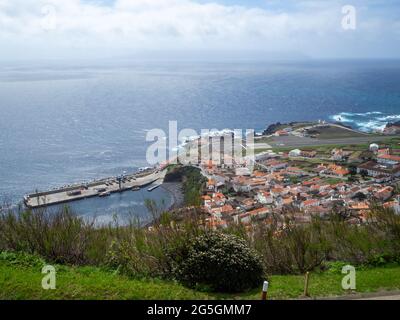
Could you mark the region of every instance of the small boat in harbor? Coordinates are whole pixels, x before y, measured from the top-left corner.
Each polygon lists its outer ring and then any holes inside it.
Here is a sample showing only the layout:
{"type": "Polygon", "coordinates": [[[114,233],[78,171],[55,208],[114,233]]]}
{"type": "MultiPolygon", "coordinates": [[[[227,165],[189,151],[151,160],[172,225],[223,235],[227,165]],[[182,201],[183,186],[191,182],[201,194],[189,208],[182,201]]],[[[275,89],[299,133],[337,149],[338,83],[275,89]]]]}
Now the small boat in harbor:
{"type": "Polygon", "coordinates": [[[102,191],[99,195],[99,197],[106,197],[111,195],[112,194],[108,191],[104,191],[103,193],[102,191]]]}
{"type": "Polygon", "coordinates": [[[73,191],[69,191],[68,190],[67,195],[71,197],[73,196],[77,196],[82,194],[82,191],[80,190],[71,190],[73,191]]]}
{"type": "Polygon", "coordinates": [[[132,190],[133,191],[140,191],[140,187],[136,186],[137,187],[133,187],[132,190]]]}
{"type": "Polygon", "coordinates": [[[160,184],[156,185],[155,185],[147,189],[149,190],[146,191],[150,192],[154,190],[160,186],[160,184]]]}

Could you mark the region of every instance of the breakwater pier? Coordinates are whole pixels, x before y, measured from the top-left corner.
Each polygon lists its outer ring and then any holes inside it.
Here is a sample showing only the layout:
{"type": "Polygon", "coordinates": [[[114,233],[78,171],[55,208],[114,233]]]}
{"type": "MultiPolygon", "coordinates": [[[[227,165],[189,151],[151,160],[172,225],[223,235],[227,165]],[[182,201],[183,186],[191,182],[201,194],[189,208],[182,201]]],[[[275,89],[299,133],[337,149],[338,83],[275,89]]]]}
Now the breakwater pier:
{"type": "Polygon", "coordinates": [[[150,185],[154,183],[158,184],[162,183],[166,174],[167,170],[160,170],[153,169],[145,171],[118,177],[105,178],[91,182],[72,185],[48,191],[31,193],[25,196],[24,201],[27,208],[37,208],[70,202],[92,197],[103,197],[111,194],[112,193],[121,192],[130,190],[134,191],[140,188],[150,185]]]}

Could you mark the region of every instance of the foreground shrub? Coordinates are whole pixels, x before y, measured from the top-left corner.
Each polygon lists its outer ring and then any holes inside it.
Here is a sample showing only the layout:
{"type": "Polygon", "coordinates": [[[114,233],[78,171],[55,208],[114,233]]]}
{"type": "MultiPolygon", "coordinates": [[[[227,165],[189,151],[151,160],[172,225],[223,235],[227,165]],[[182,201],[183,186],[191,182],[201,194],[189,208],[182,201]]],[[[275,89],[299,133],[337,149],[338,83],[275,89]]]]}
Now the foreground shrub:
{"type": "Polygon", "coordinates": [[[282,228],[278,218],[269,225],[260,224],[255,227],[254,234],[252,238],[252,244],[262,255],[265,268],[269,274],[297,274],[312,270],[320,266],[326,259],[333,244],[327,241],[324,223],[318,219],[313,219],[309,224],[293,224],[288,218],[284,223],[285,227],[282,228]]]}
{"type": "Polygon", "coordinates": [[[131,226],[118,234],[118,238],[113,241],[107,255],[107,265],[112,268],[117,269],[122,273],[135,277],[141,277],[145,276],[156,277],[167,279],[174,279],[173,269],[177,262],[182,260],[190,239],[204,232],[199,226],[196,218],[188,216],[178,225],[174,223],[169,214],[162,214],[158,222],[149,229],[145,229],[138,226],[131,226]]]}
{"type": "Polygon", "coordinates": [[[179,262],[176,268],[175,273],[178,280],[191,287],[199,285],[209,287],[211,290],[225,292],[238,292],[253,288],[257,286],[262,282],[263,276],[263,266],[261,260],[256,252],[249,248],[245,241],[235,236],[231,235],[214,232],[209,232],[193,239],[189,244],[186,256],[179,262]]]}
{"type": "Polygon", "coordinates": [[[102,241],[97,241],[101,231],[95,229],[93,223],[86,222],[72,213],[66,208],[55,213],[44,211],[31,212],[33,211],[3,213],[0,217],[0,250],[7,251],[19,251],[31,254],[37,254],[52,262],[81,265],[83,264],[96,263],[91,257],[94,251],[101,253],[98,248],[94,250],[92,246],[100,245],[102,249],[107,245],[102,241]]]}

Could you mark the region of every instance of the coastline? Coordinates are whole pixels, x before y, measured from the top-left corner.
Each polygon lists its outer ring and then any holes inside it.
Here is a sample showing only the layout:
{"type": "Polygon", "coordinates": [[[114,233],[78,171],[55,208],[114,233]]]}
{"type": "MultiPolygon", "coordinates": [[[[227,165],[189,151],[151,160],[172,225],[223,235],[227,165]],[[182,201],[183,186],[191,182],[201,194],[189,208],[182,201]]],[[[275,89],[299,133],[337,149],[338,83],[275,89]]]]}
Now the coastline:
{"type": "Polygon", "coordinates": [[[182,183],[180,182],[162,182],[164,183],[160,186],[171,195],[171,202],[167,208],[167,212],[171,210],[176,209],[183,204],[184,199],[184,195],[182,189],[182,183]]]}

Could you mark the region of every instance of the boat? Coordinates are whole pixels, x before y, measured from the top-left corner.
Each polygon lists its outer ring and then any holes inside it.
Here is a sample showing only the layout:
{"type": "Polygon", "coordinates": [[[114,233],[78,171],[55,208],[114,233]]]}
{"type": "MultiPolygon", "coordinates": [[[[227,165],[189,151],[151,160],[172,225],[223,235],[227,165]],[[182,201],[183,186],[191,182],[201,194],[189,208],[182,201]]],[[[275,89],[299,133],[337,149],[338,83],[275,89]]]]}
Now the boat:
{"type": "Polygon", "coordinates": [[[73,191],[68,191],[67,194],[69,196],[77,196],[82,194],[82,191],[80,190],[71,190],[73,191]]]}
{"type": "Polygon", "coordinates": [[[154,190],[160,186],[160,184],[156,185],[155,185],[147,189],[149,190],[146,191],[150,192],[154,190]]]}
{"type": "Polygon", "coordinates": [[[106,197],[111,195],[112,194],[108,191],[104,191],[106,192],[101,192],[99,195],[99,197],[106,197]]]}
{"type": "Polygon", "coordinates": [[[136,186],[137,187],[133,187],[132,190],[133,191],[140,191],[140,187],[136,186]]]}

